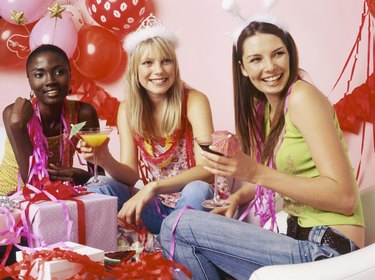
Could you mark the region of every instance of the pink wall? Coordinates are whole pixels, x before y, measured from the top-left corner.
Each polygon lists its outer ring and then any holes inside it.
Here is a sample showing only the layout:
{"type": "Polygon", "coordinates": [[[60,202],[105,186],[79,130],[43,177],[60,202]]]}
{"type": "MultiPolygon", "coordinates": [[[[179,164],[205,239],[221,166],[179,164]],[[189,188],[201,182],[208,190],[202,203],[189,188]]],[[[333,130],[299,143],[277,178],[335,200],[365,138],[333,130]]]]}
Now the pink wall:
{"type": "MultiPolygon", "coordinates": [[[[234,130],[232,93],[231,84],[231,31],[240,23],[238,19],[222,9],[220,0],[154,0],[157,13],[160,18],[169,29],[178,33],[180,40],[178,53],[182,76],[187,83],[208,95],[211,103],[216,129],[234,130]]],[[[350,70],[346,72],[337,89],[331,93],[331,89],[339,74],[355,41],[360,23],[363,6],[363,1],[357,0],[316,0],[312,1],[304,0],[279,0],[271,11],[285,21],[299,48],[301,67],[308,72],[316,86],[326,94],[333,103],[342,98],[350,70]]],[[[2,95],[0,107],[0,111],[18,96],[29,96],[29,88],[23,70],[14,70],[0,69],[0,86],[2,95]]],[[[264,12],[261,0],[237,0],[244,16],[264,12]]],[[[353,166],[357,167],[360,156],[360,136],[346,134],[353,166]]],[[[371,137],[366,142],[362,163],[362,171],[374,170],[374,155],[371,137]]],[[[360,56],[353,81],[353,88],[364,82],[366,77],[365,60],[360,56]]],[[[110,84],[101,84],[108,92],[122,100],[123,96],[123,90],[122,79],[110,84]]],[[[359,179],[361,187],[366,187],[375,183],[375,176],[369,172],[363,172],[359,179]]],[[[118,155],[118,142],[117,137],[112,137],[111,148],[118,155]]],[[[368,125],[367,134],[372,133],[372,127],[368,125]]],[[[362,45],[367,43],[364,35],[362,45]]],[[[360,53],[366,53],[364,48],[360,53]]]]}

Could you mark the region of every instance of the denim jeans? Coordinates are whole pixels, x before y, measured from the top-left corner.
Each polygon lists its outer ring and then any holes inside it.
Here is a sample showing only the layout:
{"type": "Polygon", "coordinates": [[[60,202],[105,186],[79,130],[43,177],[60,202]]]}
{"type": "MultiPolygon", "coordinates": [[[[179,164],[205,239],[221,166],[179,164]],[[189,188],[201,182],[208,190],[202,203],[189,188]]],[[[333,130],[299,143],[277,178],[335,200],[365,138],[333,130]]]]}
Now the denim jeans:
{"type": "MultiPolygon", "coordinates": [[[[174,234],[175,240],[175,248],[173,260],[186,266],[193,274],[193,279],[207,279],[211,280],[220,279],[220,271],[224,271],[236,279],[248,279],[255,270],[261,267],[269,265],[301,263],[338,256],[338,252],[331,248],[319,244],[328,226],[320,226],[312,228],[308,241],[297,240],[282,234],[275,233],[257,226],[219,215],[193,210],[186,210],[179,221],[174,234]]],[[[164,220],[159,238],[162,246],[164,256],[169,257],[172,229],[178,214],[177,210],[164,220]]],[[[354,250],[354,245],[352,241],[352,249],[354,250]]]]}
{"type": "MultiPolygon", "coordinates": [[[[201,205],[201,201],[213,198],[213,190],[211,185],[203,181],[196,180],[189,183],[182,189],[180,198],[175,207],[175,208],[168,207],[161,203],[159,199],[156,197],[147,204],[142,212],[141,217],[145,225],[150,232],[154,234],[159,234],[164,218],[177,209],[181,209],[186,206],[189,206],[198,210],[206,210],[201,205]]],[[[88,190],[94,192],[118,197],[118,211],[122,208],[123,204],[131,198],[131,193],[129,187],[109,177],[99,175],[100,181],[105,182],[106,186],[95,187],[95,183],[89,186],[88,190]]]]}
{"type": "Polygon", "coordinates": [[[120,210],[125,202],[131,197],[131,193],[129,188],[127,185],[120,182],[110,177],[98,175],[100,182],[105,183],[98,186],[96,186],[95,183],[92,183],[93,177],[88,181],[88,188],[87,186],[88,191],[116,197],[118,198],[118,210],[120,210]]]}

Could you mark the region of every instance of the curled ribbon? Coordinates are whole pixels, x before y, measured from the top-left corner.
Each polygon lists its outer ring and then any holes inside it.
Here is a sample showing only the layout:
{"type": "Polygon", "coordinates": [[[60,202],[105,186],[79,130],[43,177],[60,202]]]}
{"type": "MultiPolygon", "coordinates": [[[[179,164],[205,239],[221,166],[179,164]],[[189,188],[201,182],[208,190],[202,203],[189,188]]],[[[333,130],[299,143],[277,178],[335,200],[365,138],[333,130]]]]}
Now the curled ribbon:
{"type": "Polygon", "coordinates": [[[176,274],[182,272],[186,278],[192,279],[192,274],[187,268],[182,265],[172,261],[164,259],[161,251],[150,254],[146,253],[140,253],[140,262],[130,262],[122,261],[118,266],[112,267],[110,273],[117,279],[176,279],[176,274]]]}
{"type": "Polygon", "coordinates": [[[22,261],[0,269],[0,280],[9,277],[16,279],[21,273],[24,273],[23,279],[34,279],[31,274],[34,267],[37,267],[38,274],[42,274],[42,269],[46,262],[53,260],[66,260],[72,263],[76,263],[82,266],[80,272],[68,279],[94,279],[113,278],[122,280],[129,279],[175,279],[175,276],[183,273],[186,278],[192,279],[192,273],[182,265],[169,260],[164,259],[161,251],[152,254],[142,253],[139,262],[133,262],[121,261],[117,266],[109,268],[107,272],[102,263],[92,261],[87,255],[82,255],[75,252],[58,248],[51,250],[42,250],[29,254],[23,251],[23,257],[22,261]]]}
{"type": "Polygon", "coordinates": [[[104,277],[108,277],[112,276],[104,271],[104,265],[101,263],[92,261],[87,255],[82,255],[77,253],[73,251],[65,250],[59,248],[55,248],[52,250],[44,250],[36,251],[32,254],[28,254],[23,250],[23,259],[19,262],[7,267],[0,269],[0,279],[3,279],[7,277],[11,277],[16,280],[21,273],[24,272],[23,279],[33,279],[31,273],[33,268],[36,266],[38,270],[38,274],[42,272],[43,267],[46,262],[53,260],[66,260],[72,263],[76,263],[82,266],[80,271],[74,276],[68,279],[101,279],[104,277]]]}

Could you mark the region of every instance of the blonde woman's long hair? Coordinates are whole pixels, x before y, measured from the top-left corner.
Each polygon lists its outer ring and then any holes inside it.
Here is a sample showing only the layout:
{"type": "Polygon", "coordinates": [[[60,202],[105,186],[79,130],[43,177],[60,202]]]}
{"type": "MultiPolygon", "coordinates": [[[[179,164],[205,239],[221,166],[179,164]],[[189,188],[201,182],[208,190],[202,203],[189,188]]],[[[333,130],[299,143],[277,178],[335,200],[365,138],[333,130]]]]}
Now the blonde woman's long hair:
{"type": "Polygon", "coordinates": [[[146,138],[157,140],[161,138],[166,138],[172,135],[175,131],[181,127],[181,114],[182,108],[183,86],[180,76],[178,63],[174,47],[170,42],[159,37],[155,37],[144,41],[138,45],[134,51],[129,56],[125,77],[126,103],[126,113],[132,132],[146,138]],[[158,131],[153,116],[155,109],[153,104],[149,98],[146,91],[140,83],[138,73],[138,67],[142,59],[150,53],[156,53],[159,58],[163,59],[167,58],[172,60],[175,66],[175,80],[170,89],[168,89],[162,110],[162,122],[158,131]]]}

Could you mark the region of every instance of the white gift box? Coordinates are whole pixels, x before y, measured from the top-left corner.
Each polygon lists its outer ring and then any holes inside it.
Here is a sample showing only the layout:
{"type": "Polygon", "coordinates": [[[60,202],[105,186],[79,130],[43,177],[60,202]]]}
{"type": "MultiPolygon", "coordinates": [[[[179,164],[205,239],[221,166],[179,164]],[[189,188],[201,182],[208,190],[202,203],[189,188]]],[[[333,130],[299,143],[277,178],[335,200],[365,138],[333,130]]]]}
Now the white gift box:
{"type": "MultiPolygon", "coordinates": [[[[40,271],[38,271],[38,263],[34,265],[33,270],[32,268],[31,276],[36,278],[36,276],[38,280],[64,280],[72,277],[80,271],[82,267],[79,263],[73,263],[66,260],[56,260],[52,261],[44,262],[44,265],[40,267],[40,271]]],[[[65,245],[69,247],[73,251],[82,255],[86,255],[93,261],[97,262],[104,263],[104,251],[102,250],[72,242],[65,242],[65,245]]],[[[18,262],[21,261],[23,256],[22,251],[16,251],[16,259],[18,262]]],[[[22,271],[20,275],[21,276],[25,275],[25,271],[22,271]]]]}

